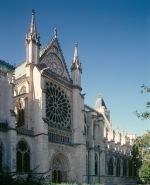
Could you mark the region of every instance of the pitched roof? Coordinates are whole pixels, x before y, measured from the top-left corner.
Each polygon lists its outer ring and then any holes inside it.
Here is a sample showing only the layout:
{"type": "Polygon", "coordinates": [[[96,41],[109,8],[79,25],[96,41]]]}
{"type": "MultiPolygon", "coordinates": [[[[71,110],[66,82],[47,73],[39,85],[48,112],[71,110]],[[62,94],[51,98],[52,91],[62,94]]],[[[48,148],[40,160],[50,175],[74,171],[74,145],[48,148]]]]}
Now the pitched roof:
{"type": "Polygon", "coordinates": [[[3,72],[14,71],[15,67],[12,65],[8,63],[3,60],[0,59],[0,70],[5,71],[3,72]]]}

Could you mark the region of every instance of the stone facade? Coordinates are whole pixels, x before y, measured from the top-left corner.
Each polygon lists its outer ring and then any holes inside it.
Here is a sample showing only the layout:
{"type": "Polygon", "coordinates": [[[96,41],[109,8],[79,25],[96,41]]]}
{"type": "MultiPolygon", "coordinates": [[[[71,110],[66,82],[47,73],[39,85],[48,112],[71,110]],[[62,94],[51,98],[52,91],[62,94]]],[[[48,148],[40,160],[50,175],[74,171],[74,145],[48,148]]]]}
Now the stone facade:
{"type": "Polygon", "coordinates": [[[39,35],[36,29],[35,18],[35,13],[32,11],[32,18],[29,31],[26,36],[26,60],[15,68],[1,60],[0,63],[0,85],[1,89],[0,96],[0,171],[6,167],[9,171],[23,174],[31,170],[40,175],[42,174],[47,177],[49,181],[58,182],[66,182],[89,183],[102,182],[106,183],[115,182],[132,182],[135,174],[133,167],[130,165],[131,149],[135,136],[125,132],[121,133],[117,130],[113,130],[110,120],[110,114],[101,95],[97,97],[96,104],[93,109],[84,103],[84,94],[81,93],[82,89],[81,84],[82,69],[78,54],[78,48],[76,44],[75,48],[73,62],[71,68],[71,78],[68,70],[58,41],[56,29],[50,44],[42,48],[40,44],[39,35]]]}

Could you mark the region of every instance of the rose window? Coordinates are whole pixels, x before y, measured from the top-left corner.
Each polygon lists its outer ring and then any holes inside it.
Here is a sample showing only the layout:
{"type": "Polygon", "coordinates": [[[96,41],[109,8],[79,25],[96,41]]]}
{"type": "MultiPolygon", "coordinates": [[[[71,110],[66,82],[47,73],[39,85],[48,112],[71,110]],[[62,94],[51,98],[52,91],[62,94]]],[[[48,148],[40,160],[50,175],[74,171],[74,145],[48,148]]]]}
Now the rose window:
{"type": "Polygon", "coordinates": [[[55,84],[51,83],[47,83],[46,96],[46,118],[48,122],[49,126],[60,128],[69,129],[71,128],[71,110],[70,103],[68,99],[68,98],[63,90],[55,84]]]}

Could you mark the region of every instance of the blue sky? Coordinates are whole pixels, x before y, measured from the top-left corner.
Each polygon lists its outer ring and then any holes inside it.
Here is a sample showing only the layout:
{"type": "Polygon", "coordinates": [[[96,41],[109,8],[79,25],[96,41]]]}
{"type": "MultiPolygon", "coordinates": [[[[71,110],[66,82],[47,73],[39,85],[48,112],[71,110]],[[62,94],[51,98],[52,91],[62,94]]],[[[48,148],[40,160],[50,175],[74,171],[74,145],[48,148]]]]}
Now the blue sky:
{"type": "Polygon", "coordinates": [[[83,93],[86,93],[85,103],[91,106],[94,106],[98,93],[102,95],[108,108],[111,112],[111,118],[114,128],[126,129],[130,132],[141,134],[150,128],[150,122],[138,120],[134,114],[135,109],[141,111],[145,110],[145,104],[149,97],[148,95],[140,93],[140,87],[143,83],[150,85],[150,0],[54,0],[1,0],[0,5],[0,58],[10,63],[17,64],[25,59],[25,35],[29,27],[31,16],[31,11],[34,7],[36,11],[36,16],[37,28],[40,34],[42,46],[47,44],[51,39],[55,26],[58,30],[58,36],[61,47],[69,69],[73,58],[74,43],[79,42],[79,56],[82,63],[83,69],[82,81],[83,93]]]}

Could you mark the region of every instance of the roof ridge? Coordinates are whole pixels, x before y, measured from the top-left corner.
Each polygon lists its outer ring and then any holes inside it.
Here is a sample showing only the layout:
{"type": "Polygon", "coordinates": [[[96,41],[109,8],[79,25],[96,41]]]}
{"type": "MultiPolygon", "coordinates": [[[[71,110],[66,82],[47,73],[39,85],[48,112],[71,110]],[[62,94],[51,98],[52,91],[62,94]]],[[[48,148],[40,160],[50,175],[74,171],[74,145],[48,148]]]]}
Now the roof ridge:
{"type": "Polygon", "coordinates": [[[0,60],[0,64],[5,66],[10,69],[14,70],[15,69],[14,65],[11,64],[1,59],[0,60]]]}

